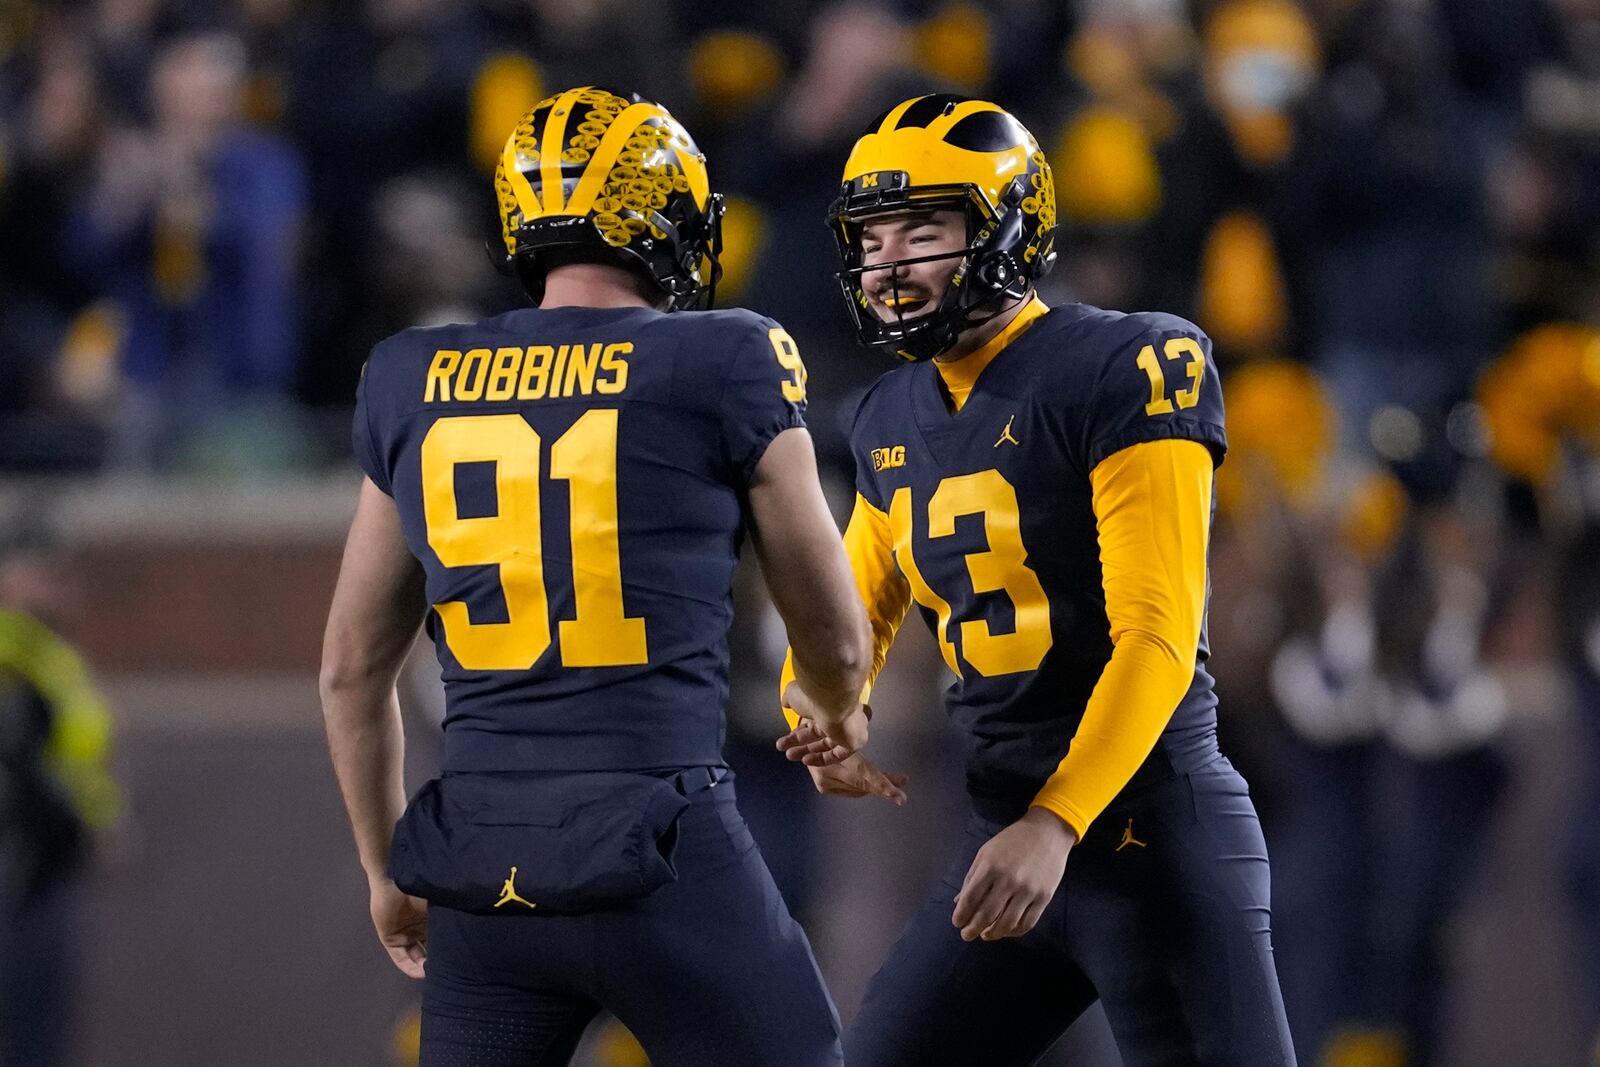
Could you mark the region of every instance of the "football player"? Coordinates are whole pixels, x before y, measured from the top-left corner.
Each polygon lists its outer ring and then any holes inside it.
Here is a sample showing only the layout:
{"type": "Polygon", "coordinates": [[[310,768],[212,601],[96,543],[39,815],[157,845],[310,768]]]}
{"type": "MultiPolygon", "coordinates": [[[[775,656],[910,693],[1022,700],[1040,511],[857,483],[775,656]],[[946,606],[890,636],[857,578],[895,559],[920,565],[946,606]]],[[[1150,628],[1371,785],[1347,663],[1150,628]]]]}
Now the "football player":
{"type": "Polygon", "coordinates": [[[733,567],[747,527],[795,649],[795,664],[823,732],[850,750],[866,739],[857,699],[871,654],[867,624],[821,492],[803,414],[807,373],[793,341],[778,324],[744,311],[697,311],[716,279],[720,205],[695,142],[663,107],[635,96],[592,87],[565,91],[533,107],[507,140],[495,180],[506,261],[538,305],[467,325],[407,330],[376,345],[362,375],[354,424],[354,448],[365,475],[326,629],[321,688],[332,756],[370,887],[370,911],[381,941],[403,973],[423,979],[422,1064],[565,1064],[588,1021],[604,1006],[624,1021],[656,1064],[832,1064],[840,1061],[837,1018],[802,930],[789,915],[739,814],[722,753],[733,567]],[[446,686],[443,773],[406,802],[393,680],[424,616],[446,686]]]}
{"type": "MultiPolygon", "coordinates": [[[[1225,451],[1222,398],[1208,338],[1191,323],[1167,314],[1110,312],[1074,303],[1049,309],[1034,290],[1052,264],[1056,218],[1051,173],[1033,135],[994,103],[937,94],[906,100],[877,118],[855,145],[828,220],[843,256],[842,289],[861,342],[907,361],[873,384],[853,421],[858,494],[844,539],[875,636],[874,676],[909,606],[916,604],[956,679],[946,705],[964,740],[971,816],[948,876],[934,888],[871,983],[845,1048],[853,1066],[1032,1063],[1096,997],[1102,1001],[1126,1063],[1280,1065],[1294,1060],[1270,945],[1268,854],[1246,785],[1216,747],[1216,698],[1206,664],[1207,547],[1215,470],[1225,451]]],[[[859,754],[843,752],[789,712],[793,729],[778,746],[809,765],[820,791],[853,794],[884,777],[859,754]]],[[[807,683],[784,675],[785,707],[815,714],[807,683]]]]}

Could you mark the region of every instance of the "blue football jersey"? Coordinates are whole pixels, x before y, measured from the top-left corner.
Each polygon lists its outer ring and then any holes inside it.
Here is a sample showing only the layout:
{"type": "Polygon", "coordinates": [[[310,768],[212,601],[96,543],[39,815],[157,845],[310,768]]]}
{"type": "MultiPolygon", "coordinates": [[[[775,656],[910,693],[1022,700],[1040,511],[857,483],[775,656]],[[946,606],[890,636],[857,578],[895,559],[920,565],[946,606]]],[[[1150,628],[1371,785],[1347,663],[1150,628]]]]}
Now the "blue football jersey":
{"type": "Polygon", "coordinates": [[[653,770],[722,762],[732,578],[744,526],[744,493],[771,438],[803,423],[805,371],[792,339],[772,321],[744,311],[662,313],[642,308],[522,309],[474,324],[407,330],[374,348],[359,388],[353,436],[356,456],[370,478],[396,501],[409,547],[426,571],[427,629],[436,646],[446,691],[445,770],[653,770]]]}
{"type": "MultiPolygon", "coordinates": [[[[1066,753],[1090,695],[1112,653],[1089,474],[1104,458],[1126,447],[1166,437],[1199,441],[1220,463],[1226,448],[1221,390],[1208,339],[1193,324],[1167,314],[1114,314],[1081,304],[1052,309],[1008,345],[981,373],[960,411],[951,412],[937,368],[930,362],[909,364],[886,374],[872,387],[857,412],[851,436],[860,494],[890,518],[896,562],[957,681],[947,696],[947,708],[965,741],[968,791],[982,812],[1007,821],[1020,815],[1066,753]]],[[[1189,762],[1215,747],[1215,700],[1203,626],[1192,683],[1158,743],[1176,761],[1189,762]]]]}

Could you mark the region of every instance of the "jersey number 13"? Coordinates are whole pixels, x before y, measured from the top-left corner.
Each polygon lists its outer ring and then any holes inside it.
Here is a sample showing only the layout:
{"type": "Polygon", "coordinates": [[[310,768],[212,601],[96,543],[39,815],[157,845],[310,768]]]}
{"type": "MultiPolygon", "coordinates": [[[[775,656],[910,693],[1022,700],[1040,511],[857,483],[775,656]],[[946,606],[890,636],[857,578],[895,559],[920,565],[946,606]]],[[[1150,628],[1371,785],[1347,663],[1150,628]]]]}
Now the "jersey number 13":
{"type": "MultiPolygon", "coordinates": [[[[960,621],[961,658],[986,677],[1036,670],[1053,644],[1048,599],[1036,573],[1026,565],[1027,553],[1021,537],[1019,505],[1014,487],[994,468],[971,474],[944,478],[927,502],[929,540],[954,535],[958,516],[981,515],[988,548],[964,556],[974,596],[1002,591],[1012,603],[1015,622],[1011,633],[994,633],[982,617],[960,621]]],[[[917,601],[938,615],[937,637],[942,655],[952,670],[961,673],[949,633],[952,605],[926,583],[912,551],[912,499],[910,487],[900,487],[892,497],[889,518],[896,545],[896,557],[917,601]]],[[[974,614],[978,606],[976,600],[969,603],[974,614]]]]}

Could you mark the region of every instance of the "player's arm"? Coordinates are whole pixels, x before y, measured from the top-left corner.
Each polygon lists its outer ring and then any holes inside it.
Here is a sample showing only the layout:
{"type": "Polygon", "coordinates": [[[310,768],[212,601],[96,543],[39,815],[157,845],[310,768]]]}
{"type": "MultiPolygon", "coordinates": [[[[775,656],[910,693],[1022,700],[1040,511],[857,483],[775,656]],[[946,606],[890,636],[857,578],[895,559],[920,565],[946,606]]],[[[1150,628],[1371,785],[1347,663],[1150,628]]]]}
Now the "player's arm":
{"type": "Polygon", "coordinates": [[[1107,456],[1090,472],[1100,545],[1105,598],[1114,650],[1092,693],[1068,752],[1023,817],[982,846],[966,877],[951,918],[963,938],[992,940],[1022,935],[1035,925],[1060,883],[1070,849],[1128,781],[1150,752],[1193,679],[1206,587],[1206,555],[1214,459],[1207,446],[1193,440],[1161,439],[1138,443],[1107,456]]]}
{"type": "Polygon", "coordinates": [[[1104,458],[1090,474],[1097,522],[1107,614],[1114,651],[1091,695],[1069,751],[1032,802],[1064,820],[1078,838],[1130,780],[1152,749],[1192,682],[1206,593],[1206,562],[1212,499],[1213,456],[1205,445],[1191,440],[1165,439],[1137,444],[1104,458]]]}
{"type": "MultiPolygon", "coordinates": [[[[871,665],[859,699],[864,703],[869,699],[870,691],[885,663],[888,652],[912,602],[910,587],[896,565],[893,552],[893,536],[887,515],[858,492],[843,538],[845,552],[858,596],[865,607],[872,638],[871,665]]],[[[799,719],[785,697],[789,684],[796,679],[792,650],[786,658],[780,680],[780,698],[791,730],[799,725],[799,719]]]]}
{"type": "Polygon", "coordinates": [[[808,432],[796,426],[776,435],[757,464],[748,491],[754,545],[775,607],[785,623],[792,652],[794,679],[803,693],[804,709],[841,749],[853,750],[865,743],[865,719],[858,699],[872,663],[869,628],[847,559],[818,481],[815,458],[808,432]]]}
{"type": "MultiPolygon", "coordinates": [[[[912,600],[909,586],[894,561],[892,536],[887,515],[858,492],[843,542],[858,597],[865,606],[872,637],[871,668],[859,697],[863,707],[912,600]]],[[[791,730],[778,741],[778,748],[791,760],[805,763],[817,789],[826,794],[849,797],[878,795],[898,805],[905,803],[906,774],[883,771],[858,751],[842,758],[793,710],[792,701],[805,699],[804,687],[795,683],[794,655],[792,649],[786,658],[780,681],[780,700],[791,730]]]]}
{"type": "Polygon", "coordinates": [[[412,977],[421,977],[424,939],[422,905],[399,893],[387,874],[392,829],[407,803],[402,775],[403,731],[394,683],[426,610],[423,571],[406,546],[396,504],[369,479],[363,481],[356,513],[348,537],[325,632],[320,687],[330,752],[369,887],[374,923],[395,964],[412,977]]]}

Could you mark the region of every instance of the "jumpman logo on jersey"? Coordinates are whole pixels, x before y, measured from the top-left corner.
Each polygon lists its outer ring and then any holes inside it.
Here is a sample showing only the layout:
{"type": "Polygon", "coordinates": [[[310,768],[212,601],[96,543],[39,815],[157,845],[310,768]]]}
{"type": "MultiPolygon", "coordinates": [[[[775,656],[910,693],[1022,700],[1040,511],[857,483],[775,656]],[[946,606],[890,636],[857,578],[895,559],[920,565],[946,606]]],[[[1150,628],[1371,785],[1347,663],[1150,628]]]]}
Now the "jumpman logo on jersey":
{"type": "Polygon", "coordinates": [[[1010,443],[1020,447],[1020,443],[1012,434],[1012,426],[1016,415],[1012,415],[1008,420],[999,439],[996,441],[993,447],[998,448],[1001,444],[1010,443]]]}
{"type": "Polygon", "coordinates": [[[1133,836],[1132,827],[1132,820],[1130,817],[1121,840],[1115,851],[1120,851],[1131,844],[1142,848],[1147,847],[1147,843],[1139,840],[1133,836]]]}
{"type": "Polygon", "coordinates": [[[513,865],[510,869],[510,874],[503,884],[500,898],[493,906],[497,908],[505,904],[514,902],[523,904],[530,908],[537,908],[536,904],[520,896],[515,890],[514,883],[518,868],[513,865]]]}

